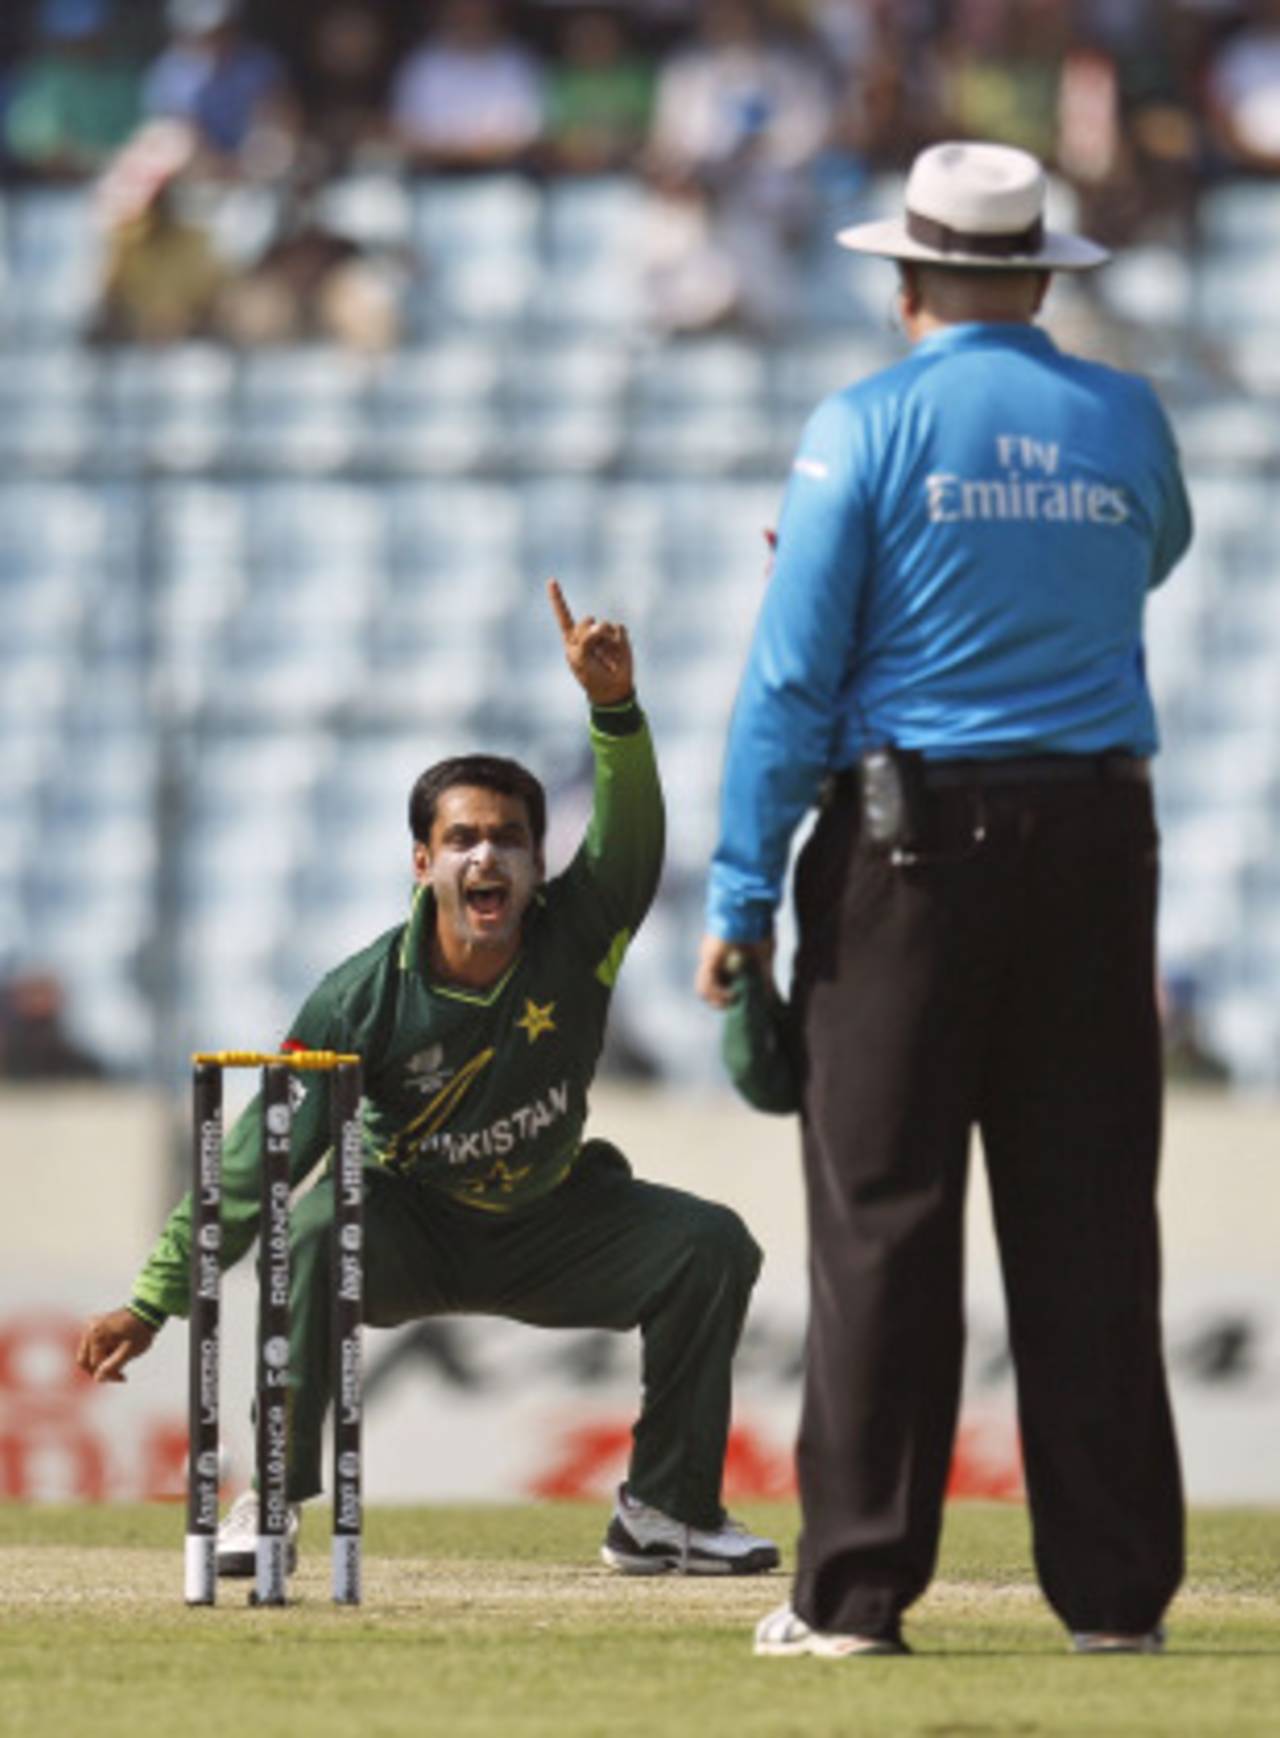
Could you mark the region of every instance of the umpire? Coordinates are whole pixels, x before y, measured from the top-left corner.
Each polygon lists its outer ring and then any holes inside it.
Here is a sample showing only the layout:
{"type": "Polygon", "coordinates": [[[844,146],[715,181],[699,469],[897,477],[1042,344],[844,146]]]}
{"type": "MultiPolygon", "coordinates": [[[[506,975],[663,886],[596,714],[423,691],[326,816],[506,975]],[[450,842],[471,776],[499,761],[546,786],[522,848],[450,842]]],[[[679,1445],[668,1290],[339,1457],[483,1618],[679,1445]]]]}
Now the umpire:
{"type": "Polygon", "coordinates": [[[1154,1652],[1183,1567],[1183,1501],[1161,1346],[1156,1188],[1162,1100],[1153,952],[1158,848],[1148,768],[1157,740],[1142,643],[1143,604],[1188,546],[1191,517],[1169,426],[1142,380],[1062,353],[1034,323],[1054,270],[1087,271],[1108,256],[1091,242],[1044,228],[1044,175],[1033,157],[992,143],[935,145],[918,156],[907,181],[905,217],[844,230],[844,246],[898,261],[900,318],[913,347],[908,359],[826,399],[807,423],[784,502],[775,563],[731,725],[698,991],[723,1008],[732,949],[766,966],[791,834],[815,801],[821,814],[797,864],[795,1010],[803,1040],[803,1138],[811,1243],[811,1312],[798,1460],[804,1524],[792,1601],[759,1624],[756,1652],[834,1656],[906,1652],[900,1622],[933,1573],[962,1376],[963,1216],[971,1129],[981,1130],[1003,1270],[1038,1578],[1079,1652],[1154,1652]]]}

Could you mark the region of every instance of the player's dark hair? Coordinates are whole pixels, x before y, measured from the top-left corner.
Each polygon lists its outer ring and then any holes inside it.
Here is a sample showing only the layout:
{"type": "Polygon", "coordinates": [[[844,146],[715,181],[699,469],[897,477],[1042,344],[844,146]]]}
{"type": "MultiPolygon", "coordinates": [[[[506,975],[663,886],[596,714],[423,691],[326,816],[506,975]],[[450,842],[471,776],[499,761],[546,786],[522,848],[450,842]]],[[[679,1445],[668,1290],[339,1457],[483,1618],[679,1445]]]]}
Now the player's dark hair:
{"type": "Polygon", "coordinates": [[[1010,268],[993,267],[989,268],[950,264],[944,259],[932,260],[900,260],[896,262],[900,283],[905,284],[913,279],[927,289],[930,281],[945,284],[959,281],[970,287],[987,287],[998,292],[1003,291],[1016,278],[1049,279],[1053,273],[1047,268],[1031,264],[1010,268]]]}
{"type": "Polygon", "coordinates": [[[541,847],[546,832],[546,800],[544,788],[538,779],[519,763],[503,757],[481,754],[472,754],[450,758],[437,763],[422,773],[415,783],[409,797],[408,814],[410,830],[416,843],[429,844],[439,799],[446,790],[458,786],[471,786],[521,798],[524,802],[535,847],[541,847]]]}

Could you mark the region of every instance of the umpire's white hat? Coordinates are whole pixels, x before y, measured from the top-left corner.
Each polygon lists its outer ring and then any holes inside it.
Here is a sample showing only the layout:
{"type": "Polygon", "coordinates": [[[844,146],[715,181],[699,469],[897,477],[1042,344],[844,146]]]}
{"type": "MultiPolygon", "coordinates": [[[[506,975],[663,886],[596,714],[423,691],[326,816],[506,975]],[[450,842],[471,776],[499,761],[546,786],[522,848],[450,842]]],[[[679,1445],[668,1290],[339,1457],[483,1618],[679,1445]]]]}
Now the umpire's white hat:
{"type": "Polygon", "coordinates": [[[976,269],[1033,269],[1083,271],[1100,265],[1109,257],[1108,250],[1084,238],[1046,229],[1044,222],[1046,178],[1038,159],[1018,148],[987,142],[948,142],[926,148],[914,161],[906,183],[904,217],[858,224],[837,232],[837,241],[852,250],[900,260],[976,269]]]}

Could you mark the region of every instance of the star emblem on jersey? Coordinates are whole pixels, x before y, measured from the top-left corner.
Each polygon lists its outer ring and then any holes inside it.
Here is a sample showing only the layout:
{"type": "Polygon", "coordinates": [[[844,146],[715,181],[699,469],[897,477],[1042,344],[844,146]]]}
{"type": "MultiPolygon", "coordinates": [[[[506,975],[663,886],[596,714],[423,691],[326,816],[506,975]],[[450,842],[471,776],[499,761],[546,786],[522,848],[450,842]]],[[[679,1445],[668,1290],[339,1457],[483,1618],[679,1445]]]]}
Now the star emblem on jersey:
{"type": "Polygon", "coordinates": [[[496,1188],[508,1195],[522,1179],[530,1173],[532,1166],[528,1165],[512,1169],[505,1164],[502,1160],[498,1160],[486,1175],[470,1181],[464,1186],[467,1192],[474,1195],[482,1196],[491,1188],[496,1188]]]}
{"type": "Polygon", "coordinates": [[[555,1032],[556,1026],[553,1017],[555,1002],[550,1002],[542,1007],[529,998],[526,998],[524,1015],[514,1023],[526,1032],[531,1045],[545,1032],[555,1032]]]}

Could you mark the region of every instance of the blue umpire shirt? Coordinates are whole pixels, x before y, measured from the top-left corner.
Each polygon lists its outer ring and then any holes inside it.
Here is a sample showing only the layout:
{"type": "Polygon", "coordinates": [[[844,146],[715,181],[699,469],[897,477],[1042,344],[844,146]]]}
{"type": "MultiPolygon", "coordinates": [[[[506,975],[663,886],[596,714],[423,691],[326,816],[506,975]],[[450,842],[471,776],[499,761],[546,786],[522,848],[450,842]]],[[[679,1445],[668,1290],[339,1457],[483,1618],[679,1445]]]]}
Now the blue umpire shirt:
{"type": "Polygon", "coordinates": [[[1145,594],[1164,579],[1190,543],[1191,517],[1172,433],[1151,387],[1134,376],[1061,353],[1043,330],[1017,322],[952,325],[921,340],[904,361],[825,399],[805,428],[783,505],[775,561],[731,722],[722,790],[721,833],[708,888],[708,929],[724,939],[759,940],[771,933],[792,835],[828,772],[851,765],[866,745],[892,743],[936,759],[1122,751],[1149,756],[1158,740],[1141,642],[1145,594]]]}

